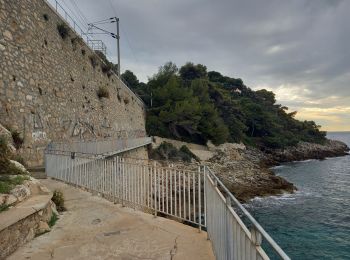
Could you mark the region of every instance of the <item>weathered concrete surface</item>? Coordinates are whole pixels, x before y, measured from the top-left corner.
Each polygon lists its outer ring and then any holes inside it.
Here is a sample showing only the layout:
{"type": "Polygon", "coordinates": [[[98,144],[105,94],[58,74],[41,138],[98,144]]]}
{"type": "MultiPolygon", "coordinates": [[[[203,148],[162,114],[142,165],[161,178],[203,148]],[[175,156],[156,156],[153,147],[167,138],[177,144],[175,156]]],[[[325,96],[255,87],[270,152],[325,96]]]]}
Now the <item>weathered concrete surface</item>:
{"type": "Polygon", "coordinates": [[[82,259],[190,259],[214,259],[210,242],[206,240],[206,233],[185,225],[161,217],[155,218],[151,215],[120,206],[81,190],[53,180],[41,180],[50,189],[59,189],[63,191],[66,200],[65,205],[69,211],[62,214],[52,231],[37,238],[21,248],[12,255],[8,259],[82,259]]]}

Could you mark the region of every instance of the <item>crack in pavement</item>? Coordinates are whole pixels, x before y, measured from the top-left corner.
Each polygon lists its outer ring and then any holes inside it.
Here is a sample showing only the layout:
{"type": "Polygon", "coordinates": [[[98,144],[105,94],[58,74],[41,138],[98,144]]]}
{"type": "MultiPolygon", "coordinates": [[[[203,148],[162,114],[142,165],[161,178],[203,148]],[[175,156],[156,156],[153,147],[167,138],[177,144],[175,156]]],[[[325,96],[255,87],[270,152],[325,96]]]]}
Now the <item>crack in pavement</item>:
{"type": "Polygon", "coordinates": [[[179,236],[178,235],[175,239],[174,243],[174,247],[170,250],[170,260],[174,260],[173,259],[176,254],[177,250],[177,240],[179,236]]]}

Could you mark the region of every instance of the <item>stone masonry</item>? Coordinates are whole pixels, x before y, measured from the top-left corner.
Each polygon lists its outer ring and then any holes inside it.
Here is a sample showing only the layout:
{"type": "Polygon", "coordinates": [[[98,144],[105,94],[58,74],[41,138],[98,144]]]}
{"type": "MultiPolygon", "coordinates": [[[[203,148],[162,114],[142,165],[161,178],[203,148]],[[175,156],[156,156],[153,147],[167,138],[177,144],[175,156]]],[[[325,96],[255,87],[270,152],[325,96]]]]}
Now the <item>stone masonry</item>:
{"type": "Polygon", "coordinates": [[[102,62],[92,50],[85,44],[83,40],[70,29],[67,37],[63,39],[58,31],[57,26],[62,23],[69,27],[45,0],[23,0],[19,1],[5,0],[0,0],[0,123],[18,131],[24,138],[24,145],[19,151],[30,166],[43,165],[43,151],[49,141],[63,141],[81,139],[98,139],[118,137],[141,137],[145,135],[145,108],[143,103],[113,74],[102,72],[102,62]],[[100,87],[107,88],[110,98],[99,98],[97,92],[100,87]]]}

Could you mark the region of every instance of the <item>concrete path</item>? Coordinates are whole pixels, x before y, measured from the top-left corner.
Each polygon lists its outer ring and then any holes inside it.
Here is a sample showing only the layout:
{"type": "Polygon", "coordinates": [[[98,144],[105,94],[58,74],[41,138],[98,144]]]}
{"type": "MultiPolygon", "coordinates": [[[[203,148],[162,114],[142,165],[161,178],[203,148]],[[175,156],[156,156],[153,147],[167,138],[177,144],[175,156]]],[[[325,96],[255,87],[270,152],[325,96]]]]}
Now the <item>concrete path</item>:
{"type": "Polygon", "coordinates": [[[40,181],[51,190],[60,189],[64,194],[66,207],[68,211],[62,214],[56,224],[50,232],[38,237],[19,249],[7,259],[13,260],[26,259],[38,260],[43,259],[119,259],[125,260],[132,259],[192,259],[214,259],[210,242],[206,240],[206,232],[199,233],[196,229],[171,220],[159,217],[155,218],[151,215],[127,208],[123,208],[97,196],[93,196],[89,193],[57,181],[47,179],[40,181]]]}

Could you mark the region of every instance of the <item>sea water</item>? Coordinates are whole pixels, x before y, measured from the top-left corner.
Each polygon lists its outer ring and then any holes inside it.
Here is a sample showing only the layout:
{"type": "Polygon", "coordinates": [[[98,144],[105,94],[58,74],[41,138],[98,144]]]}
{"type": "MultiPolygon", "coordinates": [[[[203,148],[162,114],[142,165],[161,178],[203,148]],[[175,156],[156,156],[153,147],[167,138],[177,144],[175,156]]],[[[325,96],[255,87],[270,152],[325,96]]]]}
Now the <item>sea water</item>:
{"type": "MultiPolygon", "coordinates": [[[[299,162],[288,163],[272,168],[276,174],[285,178],[296,185],[298,191],[294,194],[289,194],[264,198],[256,198],[246,205],[260,223],[272,237],[292,259],[350,259],[350,155],[341,157],[329,158],[325,160],[310,160],[299,162]]],[[[346,143],[350,146],[350,132],[328,133],[328,138],[340,140],[346,143]]],[[[278,259],[273,256],[272,259],[278,259]]]]}

